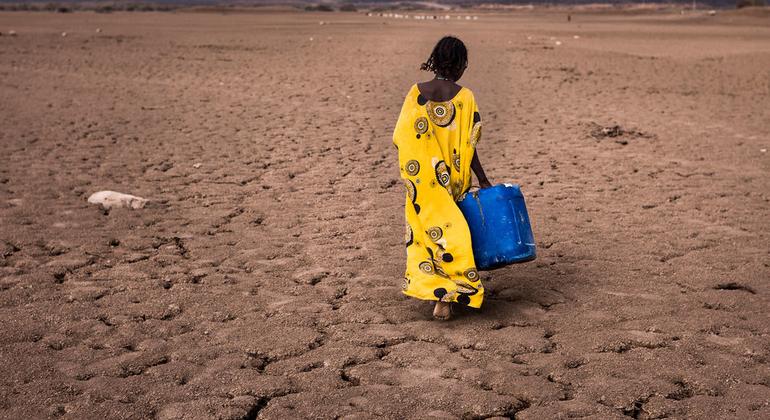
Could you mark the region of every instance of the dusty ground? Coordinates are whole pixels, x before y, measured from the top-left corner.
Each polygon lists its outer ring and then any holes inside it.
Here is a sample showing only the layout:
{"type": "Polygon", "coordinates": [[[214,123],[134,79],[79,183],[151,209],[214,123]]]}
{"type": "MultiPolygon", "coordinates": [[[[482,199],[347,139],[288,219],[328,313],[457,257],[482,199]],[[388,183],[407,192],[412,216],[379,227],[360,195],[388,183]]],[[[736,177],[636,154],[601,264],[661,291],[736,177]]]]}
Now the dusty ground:
{"type": "Polygon", "coordinates": [[[735,14],[693,17],[674,15],[603,16],[524,13],[448,22],[403,21],[355,14],[90,14],[0,13],[0,128],[0,418],[135,418],[521,418],[770,418],[770,284],[770,179],[770,40],[769,18],[735,14]],[[488,297],[483,308],[446,324],[430,321],[431,305],[402,297],[399,289],[403,272],[403,195],[390,133],[410,83],[428,76],[416,70],[438,37],[448,32],[461,36],[470,47],[470,69],[462,82],[476,92],[486,124],[479,153],[493,182],[520,182],[527,199],[539,247],[538,261],[485,274],[488,297]],[[85,199],[102,188],[132,193],[152,200],[145,209],[102,211],[85,199]],[[614,138],[600,128],[615,125],[628,131],[614,138]]]}

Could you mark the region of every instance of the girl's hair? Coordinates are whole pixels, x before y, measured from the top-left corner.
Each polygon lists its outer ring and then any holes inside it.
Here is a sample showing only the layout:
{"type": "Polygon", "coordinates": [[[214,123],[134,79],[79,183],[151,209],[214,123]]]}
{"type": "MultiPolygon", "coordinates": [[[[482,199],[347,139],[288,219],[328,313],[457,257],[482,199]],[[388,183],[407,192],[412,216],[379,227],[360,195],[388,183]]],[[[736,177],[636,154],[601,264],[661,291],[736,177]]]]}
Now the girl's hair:
{"type": "Polygon", "coordinates": [[[458,38],[451,36],[445,36],[436,44],[428,60],[421,65],[421,70],[430,71],[440,76],[452,78],[455,80],[459,79],[467,64],[467,50],[463,42],[458,38]]]}

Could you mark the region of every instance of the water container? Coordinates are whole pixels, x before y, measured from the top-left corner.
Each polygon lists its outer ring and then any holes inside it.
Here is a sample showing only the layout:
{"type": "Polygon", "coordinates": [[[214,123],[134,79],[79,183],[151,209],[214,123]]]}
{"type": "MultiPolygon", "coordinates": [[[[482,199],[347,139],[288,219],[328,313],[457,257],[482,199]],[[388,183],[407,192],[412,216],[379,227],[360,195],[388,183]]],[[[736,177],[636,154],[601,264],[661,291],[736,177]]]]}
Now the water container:
{"type": "Polygon", "coordinates": [[[512,264],[530,261],[536,259],[536,249],[529,218],[523,196],[518,185],[508,184],[502,184],[467,193],[457,204],[464,215],[470,229],[473,251],[477,269],[482,270],[489,270],[512,264]]]}

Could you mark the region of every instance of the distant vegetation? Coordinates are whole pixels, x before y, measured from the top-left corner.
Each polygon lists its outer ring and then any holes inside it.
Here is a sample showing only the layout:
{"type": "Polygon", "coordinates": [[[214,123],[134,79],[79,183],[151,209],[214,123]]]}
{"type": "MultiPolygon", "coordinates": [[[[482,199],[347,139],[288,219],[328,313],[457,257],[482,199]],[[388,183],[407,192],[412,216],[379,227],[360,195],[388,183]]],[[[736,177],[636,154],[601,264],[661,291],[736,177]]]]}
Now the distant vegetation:
{"type": "MultiPolygon", "coordinates": [[[[333,7],[328,4],[320,4],[307,6],[305,8],[306,11],[316,11],[331,12],[335,10],[333,7]]],[[[339,7],[338,11],[349,12],[355,12],[359,10],[352,4],[344,4],[339,7]]]]}
{"type": "Polygon", "coordinates": [[[766,5],[765,0],[737,0],[737,5],[736,3],[737,8],[752,7],[759,7],[764,6],[766,5]]]}
{"type": "Polygon", "coordinates": [[[326,4],[320,4],[318,5],[310,5],[305,7],[306,12],[307,11],[314,11],[329,12],[333,12],[334,10],[332,7],[326,4]]]}

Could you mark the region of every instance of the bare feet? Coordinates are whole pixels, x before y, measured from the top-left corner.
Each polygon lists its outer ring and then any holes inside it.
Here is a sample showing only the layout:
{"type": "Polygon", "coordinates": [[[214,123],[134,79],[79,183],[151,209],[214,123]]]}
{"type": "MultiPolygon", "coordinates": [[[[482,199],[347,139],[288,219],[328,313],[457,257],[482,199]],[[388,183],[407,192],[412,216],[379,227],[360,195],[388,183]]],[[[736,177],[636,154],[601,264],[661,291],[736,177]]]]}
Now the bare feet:
{"type": "Polygon", "coordinates": [[[434,319],[445,321],[450,319],[452,314],[450,303],[438,301],[434,307],[433,315],[434,319]]]}

